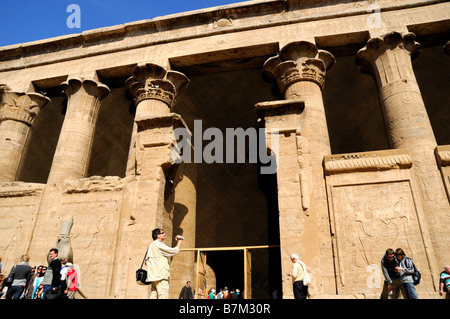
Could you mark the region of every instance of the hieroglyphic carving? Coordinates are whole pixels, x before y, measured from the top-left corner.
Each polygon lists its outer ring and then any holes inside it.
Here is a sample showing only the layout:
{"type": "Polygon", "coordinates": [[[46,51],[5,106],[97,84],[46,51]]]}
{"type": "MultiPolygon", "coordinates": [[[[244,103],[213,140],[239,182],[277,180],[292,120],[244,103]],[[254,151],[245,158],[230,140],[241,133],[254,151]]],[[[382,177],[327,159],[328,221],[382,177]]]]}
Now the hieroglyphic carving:
{"type": "MultiPolygon", "coordinates": [[[[367,266],[374,264],[379,264],[380,257],[387,248],[392,247],[396,248],[401,247],[411,255],[421,254],[423,258],[423,246],[418,252],[416,247],[411,247],[407,239],[421,232],[417,220],[414,202],[408,182],[390,182],[378,184],[354,184],[333,187],[332,192],[334,214],[336,231],[340,284],[340,289],[348,293],[352,291],[370,291],[365,279],[367,266]],[[362,202],[361,198],[366,198],[362,202]]],[[[416,263],[425,266],[426,264],[424,260],[415,259],[416,263]]]]}
{"type": "Polygon", "coordinates": [[[367,285],[367,267],[375,267],[379,276],[382,276],[378,263],[386,248],[403,248],[421,269],[423,276],[428,283],[420,288],[433,289],[435,266],[432,261],[433,255],[422,205],[413,173],[413,161],[408,150],[387,150],[379,151],[344,154],[328,156],[324,159],[330,209],[331,227],[335,250],[339,293],[351,294],[355,291],[369,295],[379,295],[380,286],[367,285]]]}

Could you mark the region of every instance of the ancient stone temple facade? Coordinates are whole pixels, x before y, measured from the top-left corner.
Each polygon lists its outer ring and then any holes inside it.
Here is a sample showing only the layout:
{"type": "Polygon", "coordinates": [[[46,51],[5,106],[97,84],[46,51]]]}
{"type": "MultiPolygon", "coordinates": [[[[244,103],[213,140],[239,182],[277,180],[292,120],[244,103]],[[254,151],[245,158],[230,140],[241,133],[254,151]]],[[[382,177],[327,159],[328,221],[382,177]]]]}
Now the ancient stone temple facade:
{"type": "Polygon", "coordinates": [[[387,248],[402,248],[422,272],[422,281],[416,288],[420,298],[438,298],[438,279],[444,265],[450,264],[450,2],[437,0],[357,1],[256,0],[120,25],[66,36],[0,48],[0,254],[6,274],[25,252],[34,264],[46,264],[48,250],[56,245],[80,272],[82,293],[90,298],[148,298],[148,286],[136,285],[135,272],[141,265],[153,228],[162,227],[168,235],[165,243],[174,246],[177,233],[185,237],[181,251],[171,262],[170,298],[177,298],[185,282],[191,280],[199,299],[208,290],[228,286],[243,290],[247,298],[268,299],[275,288],[285,299],[293,298],[290,254],[297,253],[311,273],[310,298],[379,298],[384,281],[379,262],[387,248]]]}

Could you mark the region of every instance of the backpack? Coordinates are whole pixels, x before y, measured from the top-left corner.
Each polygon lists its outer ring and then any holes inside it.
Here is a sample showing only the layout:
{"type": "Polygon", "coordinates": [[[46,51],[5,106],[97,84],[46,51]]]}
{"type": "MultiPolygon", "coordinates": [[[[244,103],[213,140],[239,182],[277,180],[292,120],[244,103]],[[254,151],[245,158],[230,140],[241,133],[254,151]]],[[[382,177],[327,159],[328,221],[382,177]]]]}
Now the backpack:
{"type": "Polygon", "coordinates": [[[408,258],[412,265],[414,270],[414,274],[413,272],[412,276],[414,283],[414,285],[418,285],[420,282],[421,278],[421,274],[416,267],[413,262],[412,259],[408,258]]]}

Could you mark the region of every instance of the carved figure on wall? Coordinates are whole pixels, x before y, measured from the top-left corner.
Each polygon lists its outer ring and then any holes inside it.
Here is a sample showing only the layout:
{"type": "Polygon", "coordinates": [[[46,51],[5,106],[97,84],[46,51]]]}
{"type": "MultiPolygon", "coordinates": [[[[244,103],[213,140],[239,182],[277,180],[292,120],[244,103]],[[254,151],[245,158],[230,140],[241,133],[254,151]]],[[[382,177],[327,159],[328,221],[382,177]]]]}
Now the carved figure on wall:
{"type": "MultiPolygon", "coordinates": [[[[66,219],[61,221],[60,228],[60,233],[57,238],[56,247],[59,252],[58,256],[62,259],[66,259],[67,262],[73,263],[73,252],[71,244],[70,232],[73,225],[73,216],[71,215],[66,218],[66,219]]],[[[48,257],[47,258],[48,262],[52,261],[48,257]]]]}

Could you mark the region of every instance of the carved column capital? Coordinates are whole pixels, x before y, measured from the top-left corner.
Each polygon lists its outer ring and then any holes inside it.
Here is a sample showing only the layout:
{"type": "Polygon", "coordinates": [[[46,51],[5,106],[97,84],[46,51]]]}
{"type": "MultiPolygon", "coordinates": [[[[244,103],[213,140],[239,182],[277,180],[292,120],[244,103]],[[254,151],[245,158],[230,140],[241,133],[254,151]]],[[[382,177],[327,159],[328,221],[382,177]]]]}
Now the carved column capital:
{"type": "Polygon", "coordinates": [[[6,86],[2,85],[0,88],[0,152],[1,156],[0,165],[0,182],[13,181],[16,177],[17,172],[22,156],[31,125],[41,109],[47,104],[50,99],[38,93],[27,93],[10,91],[6,86]]]}
{"type": "Polygon", "coordinates": [[[419,43],[415,41],[415,35],[412,33],[403,34],[396,31],[392,31],[381,36],[369,39],[365,47],[359,50],[357,54],[357,62],[360,66],[363,73],[372,73],[375,77],[380,88],[388,84],[398,81],[416,80],[412,71],[411,60],[418,52],[421,47],[419,43]]]}
{"type": "Polygon", "coordinates": [[[27,93],[23,93],[10,91],[4,91],[1,103],[0,112],[0,122],[7,120],[11,120],[24,123],[30,126],[40,111],[50,100],[49,98],[41,94],[32,92],[27,93]]]}
{"type": "Polygon", "coordinates": [[[322,90],[324,87],[326,71],[334,65],[335,59],[333,55],[327,51],[323,50],[319,50],[315,44],[305,41],[300,41],[291,43],[282,48],[277,56],[268,59],[263,66],[265,78],[276,83],[279,90],[283,95],[289,87],[295,83],[301,81],[311,81],[317,84],[322,90]]]}
{"type": "Polygon", "coordinates": [[[100,105],[100,101],[108,95],[110,91],[107,86],[93,79],[79,78],[71,78],[60,84],[64,94],[69,98],[69,103],[66,115],[66,119],[71,120],[71,119],[86,120],[90,123],[95,122],[98,110],[100,105]]]}
{"type": "Polygon", "coordinates": [[[78,92],[82,86],[87,94],[92,96],[101,100],[108,95],[110,91],[107,86],[93,79],[82,78],[78,78],[74,77],[67,80],[61,83],[61,86],[65,95],[69,97],[78,92]]]}
{"type": "Polygon", "coordinates": [[[135,102],[137,106],[141,101],[148,99],[158,100],[163,102],[168,106],[169,110],[174,105],[176,96],[179,90],[189,83],[189,79],[183,74],[179,72],[171,70],[168,71],[162,67],[151,63],[137,65],[133,70],[131,74],[133,75],[126,80],[126,85],[135,98],[135,102]]]}

